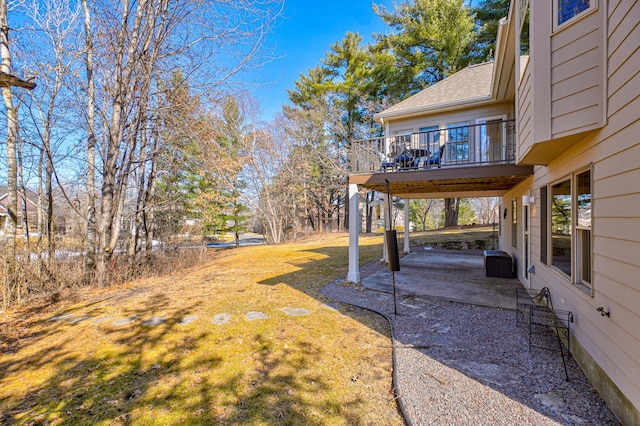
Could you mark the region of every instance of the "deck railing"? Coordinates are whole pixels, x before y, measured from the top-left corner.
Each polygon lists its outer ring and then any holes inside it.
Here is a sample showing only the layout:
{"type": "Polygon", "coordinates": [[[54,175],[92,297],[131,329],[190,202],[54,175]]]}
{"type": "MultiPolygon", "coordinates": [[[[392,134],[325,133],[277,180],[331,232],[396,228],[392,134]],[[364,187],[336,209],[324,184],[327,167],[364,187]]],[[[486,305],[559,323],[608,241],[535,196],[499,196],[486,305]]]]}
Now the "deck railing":
{"type": "Polygon", "coordinates": [[[515,164],[515,120],[487,120],[486,122],[469,125],[459,125],[407,134],[351,141],[351,173],[370,173],[451,167],[515,164]]]}

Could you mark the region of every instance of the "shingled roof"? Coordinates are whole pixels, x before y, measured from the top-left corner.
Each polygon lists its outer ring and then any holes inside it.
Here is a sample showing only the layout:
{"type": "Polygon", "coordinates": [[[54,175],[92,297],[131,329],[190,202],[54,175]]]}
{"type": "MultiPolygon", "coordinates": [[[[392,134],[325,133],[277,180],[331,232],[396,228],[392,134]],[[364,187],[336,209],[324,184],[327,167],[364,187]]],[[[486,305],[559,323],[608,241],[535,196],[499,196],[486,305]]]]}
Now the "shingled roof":
{"type": "Polygon", "coordinates": [[[491,99],[491,87],[494,61],[467,67],[395,105],[375,115],[375,118],[381,118],[394,117],[418,113],[476,101],[486,101],[491,99]]]}

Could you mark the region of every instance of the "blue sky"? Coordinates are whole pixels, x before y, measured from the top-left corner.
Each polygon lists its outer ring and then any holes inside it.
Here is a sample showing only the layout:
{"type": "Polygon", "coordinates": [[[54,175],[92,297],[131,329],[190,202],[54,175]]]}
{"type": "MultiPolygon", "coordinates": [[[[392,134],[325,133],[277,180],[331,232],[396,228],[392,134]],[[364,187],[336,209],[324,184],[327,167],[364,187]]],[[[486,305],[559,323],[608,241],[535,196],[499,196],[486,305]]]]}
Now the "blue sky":
{"type": "MultiPolygon", "coordinates": [[[[362,36],[365,44],[372,40],[371,36],[374,32],[384,33],[387,28],[380,18],[372,12],[372,0],[325,0],[320,2],[311,0],[285,0],[284,15],[268,40],[267,45],[276,45],[276,55],[282,57],[253,72],[259,73],[260,80],[274,83],[258,87],[252,94],[261,102],[264,113],[264,119],[269,120],[281,109],[281,104],[288,102],[287,89],[294,88],[294,81],[298,80],[301,73],[306,73],[308,69],[317,66],[332,44],[342,39],[348,31],[357,32],[362,36]]],[[[377,0],[376,4],[381,4],[392,10],[392,0],[377,0]]]]}

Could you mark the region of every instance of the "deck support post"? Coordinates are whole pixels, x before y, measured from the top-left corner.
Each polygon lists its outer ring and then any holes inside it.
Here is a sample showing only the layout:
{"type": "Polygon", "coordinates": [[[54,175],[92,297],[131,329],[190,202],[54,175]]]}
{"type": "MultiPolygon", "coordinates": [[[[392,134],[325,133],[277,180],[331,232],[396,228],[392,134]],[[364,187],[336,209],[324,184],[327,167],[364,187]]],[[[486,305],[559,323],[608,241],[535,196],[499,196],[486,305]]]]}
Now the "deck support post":
{"type": "Polygon", "coordinates": [[[349,209],[350,213],[349,218],[349,266],[347,278],[349,282],[360,283],[359,260],[359,243],[360,221],[358,184],[349,184],[349,209]]]}
{"type": "Polygon", "coordinates": [[[405,199],[404,212],[404,252],[409,254],[410,250],[410,221],[409,214],[410,208],[409,210],[410,199],[405,199]]]}
{"type": "MultiPolygon", "coordinates": [[[[390,230],[391,228],[390,207],[389,209],[388,204],[387,197],[383,197],[385,198],[381,201],[381,212],[383,217],[384,231],[390,230]]],[[[387,243],[386,238],[383,238],[382,255],[382,259],[381,259],[383,263],[388,263],[387,243]]]]}

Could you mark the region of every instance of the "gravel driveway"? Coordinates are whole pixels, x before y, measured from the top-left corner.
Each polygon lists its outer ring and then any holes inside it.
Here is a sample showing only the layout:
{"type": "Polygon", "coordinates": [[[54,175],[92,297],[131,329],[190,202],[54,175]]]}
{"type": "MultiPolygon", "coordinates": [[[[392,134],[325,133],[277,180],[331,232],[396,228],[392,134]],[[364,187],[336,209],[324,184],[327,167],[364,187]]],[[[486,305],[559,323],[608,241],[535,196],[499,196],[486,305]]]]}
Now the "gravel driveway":
{"type": "Polygon", "coordinates": [[[539,349],[528,350],[528,328],[516,325],[515,311],[445,301],[434,298],[401,296],[397,299],[398,316],[394,316],[392,295],[345,283],[341,280],[327,285],[323,290],[324,295],[336,301],[352,304],[384,313],[391,319],[395,340],[397,391],[405,408],[408,422],[414,425],[614,425],[620,424],[590,384],[573,358],[566,359],[570,382],[566,380],[560,353],[539,349]]]}

